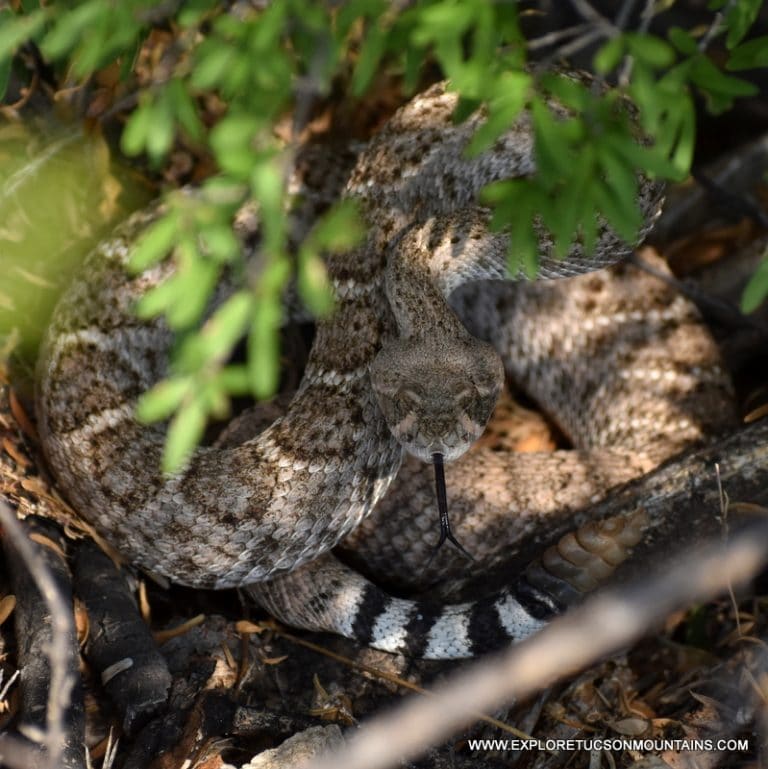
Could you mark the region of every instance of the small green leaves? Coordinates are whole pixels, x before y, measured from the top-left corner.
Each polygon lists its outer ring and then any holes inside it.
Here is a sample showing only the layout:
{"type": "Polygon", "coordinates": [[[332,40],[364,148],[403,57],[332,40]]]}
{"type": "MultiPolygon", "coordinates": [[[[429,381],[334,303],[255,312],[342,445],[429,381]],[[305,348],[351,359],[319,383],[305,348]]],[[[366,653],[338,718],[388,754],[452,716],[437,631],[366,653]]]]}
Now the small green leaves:
{"type": "Polygon", "coordinates": [[[28,39],[35,37],[42,28],[46,19],[46,12],[42,10],[33,11],[21,16],[17,16],[9,8],[2,8],[0,12],[0,61],[8,60],[20,45],[28,39]]]}
{"type": "Polygon", "coordinates": [[[232,177],[238,179],[247,180],[253,167],[257,160],[255,145],[256,136],[259,130],[259,122],[256,118],[243,113],[233,112],[219,121],[210,134],[210,145],[214,152],[218,164],[222,171],[232,177]]]}
{"type": "Polygon", "coordinates": [[[138,273],[157,263],[167,256],[171,251],[178,235],[179,217],[177,213],[169,212],[151,224],[143,233],[138,240],[131,254],[129,265],[133,273],[138,273]]]}
{"type": "Polygon", "coordinates": [[[256,308],[248,339],[248,373],[251,390],[256,397],[263,398],[268,397],[276,391],[279,379],[279,357],[278,334],[282,319],[282,308],[279,296],[270,295],[261,299],[256,308]]]}
{"type": "Polygon", "coordinates": [[[360,96],[366,91],[370,84],[385,52],[387,43],[387,32],[381,25],[381,21],[372,21],[370,30],[366,36],[355,67],[352,80],[352,91],[355,96],[360,96]]]}
{"type": "Polygon", "coordinates": [[[691,80],[706,97],[708,109],[714,114],[718,114],[732,107],[735,98],[755,95],[760,91],[755,85],[744,80],[724,74],[710,59],[703,55],[691,59],[690,74],[691,80]]]}
{"type": "Polygon", "coordinates": [[[487,120],[478,128],[466,151],[469,156],[474,156],[489,148],[498,137],[512,125],[524,107],[530,97],[530,90],[533,80],[529,73],[518,71],[508,71],[500,74],[493,90],[489,95],[487,120]]]}
{"type": "Polygon", "coordinates": [[[172,147],[177,133],[177,128],[181,128],[191,139],[200,139],[204,133],[191,96],[179,79],[174,78],[163,86],[141,94],[138,107],[131,115],[126,125],[121,138],[121,148],[128,156],[135,156],[145,151],[154,163],[158,163],[164,159],[172,147]]]}
{"type": "Polygon", "coordinates": [[[695,55],[698,51],[698,45],[695,39],[689,32],[678,27],[671,27],[667,34],[670,41],[680,53],[690,56],[695,55]]]}
{"type": "Polygon", "coordinates": [[[354,200],[344,200],[332,207],[314,226],[299,249],[297,282],[300,297],[309,310],[318,317],[328,316],[333,308],[333,297],[321,253],[337,253],[351,250],[364,237],[364,226],[359,217],[354,200]]]}
{"type": "Polygon", "coordinates": [[[162,470],[166,473],[172,473],[177,471],[182,467],[202,438],[208,418],[205,400],[202,396],[193,396],[181,403],[170,423],[167,433],[162,462],[162,470]]]}
{"type": "Polygon", "coordinates": [[[768,36],[763,36],[746,42],[734,48],[729,59],[726,64],[726,69],[734,71],[764,67],[768,66],[768,36]]]}
{"type": "Polygon", "coordinates": [[[768,295],[768,253],[763,255],[763,260],[748,283],[744,291],[741,302],[741,308],[743,313],[750,313],[756,310],[765,300],[768,295]]]}
{"type": "Polygon", "coordinates": [[[593,65],[597,73],[601,75],[606,75],[617,67],[625,54],[626,50],[625,40],[622,35],[616,35],[603,44],[596,54],[593,60],[593,65]]]}
{"type": "MultiPolygon", "coordinates": [[[[0,94],[10,81],[12,56],[22,42],[32,38],[68,81],[85,81],[104,67],[130,83],[125,92],[139,95],[122,132],[121,147],[130,157],[143,155],[158,168],[175,149],[193,150],[214,173],[194,194],[173,195],[133,248],[131,269],[141,271],[172,257],[166,280],[147,292],[138,308],[144,318],[162,314],[179,336],[170,377],[142,400],[142,418],[171,420],[165,469],[172,470],[187,457],[210,415],[226,411],[229,395],[246,390],[260,397],[271,395],[279,380],[278,338],[284,290],[293,276],[303,304],[320,317],[333,311],[333,291],[324,266],[324,254],[353,251],[364,231],[349,201],[327,211],[301,243],[291,244],[288,184],[296,149],[293,141],[276,139],[275,123],[293,113],[297,136],[333,81],[359,98],[383,72],[411,89],[438,69],[461,98],[453,119],[458,122],[481,108],[486,116],[465,151],[470,157],[487,150],[530,108],[537,172],[528,177],[497,182],[485,191],[484,200],[493,206],[493,226],[510,229],[512,270],[536,274],[541,238],[551,239],[554,254],[563,256],[575,241],[589,252],[604,221],[630,242],[642,223],[636,200],[640,176],[681,180],[688,174],[693,156],[696,121],[694,97],[701,94],[713,113],[729,109],[736,99],[756,92],[750,82],[726,73],[706,53],[710,41],[721,37],[730,55],[724,66],[729,73],[768,65],[768,37],[747,38],[761,7],[760,0],[712,0],[712,24],[689,30],[672,27],[664,38],[650,32],[606,30],[593,61],[595,71],[609,82],[621,82],[638,115],[631,120],[619,97],[571,77],[525,69],[526,44],[520,29],[518,3],[495,0],[424,0],[394,4],[386,0],[349,0],[344,3],[318,3],[313,0],[275,0],[270,3],[223,4],[208,0],[165,4],[142,0],[37,3],[32,0],[0,9],[0,94]],[[246,262],[232,224],[236,210],[246,201],[260,223],[255,264],[246,262]],[[146,67],[151,80],[135,81],[134,64],[140,51],[160,53],[162,65],[146,67]],[[216,306],[211,297],[222,275],[235,283],[234,295],[216,306]],[[172,36],[173,45],[143,48],[149,31],[160,26],[172,36]],[[231,350],[246,337],[249,357],[244,365],[228,363],[231,350]]],[[[750,307],[766,293],[768,268],[761,268],[744,297],[750,307]]]]}
{"type": "Polygon", "coordinates": [[[140,397],[136,412],[137,419],[145,423],[150,423],[168,419],[180,406],[185,398],[190,392],[192,381],[188,376],[165,379],[157,384],[149,391],[140,397]]]}
{"type": "Polygon", "coordinates": [[[757,18],[764,0],[734,0],[727,3],[725,25],[727,30],[726,45],[729,49],[734,48],[745,36],[757,18]]]}
{"type": "Polygon", "coordinates": [[[647,34],[625,33],[624,38],[627,45],[628,52],[641,62],[654,69],[661,69],[671,66],[676,58],[674,49],[662,39],[653,35],[647,34]]]}

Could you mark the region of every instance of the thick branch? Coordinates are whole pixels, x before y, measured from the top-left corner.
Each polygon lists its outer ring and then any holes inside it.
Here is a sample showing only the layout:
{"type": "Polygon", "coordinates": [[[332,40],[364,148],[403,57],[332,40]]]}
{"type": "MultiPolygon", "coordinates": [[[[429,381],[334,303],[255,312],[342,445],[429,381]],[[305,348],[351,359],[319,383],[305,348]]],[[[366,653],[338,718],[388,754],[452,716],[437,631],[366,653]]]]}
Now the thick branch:
{"type": "Polygon", "coordinates": [[[525,697],[563,677],[632,642],[674,610],[691,602],[709,599],[733,584],[741,584],[753,577],[765,561],[768,524],[761,523],[738,535],[729,545],[713,547],[682,559],[676,567],[668,569],[652,578],[594,598],[582,607],[554,622],[537,635],[502,654],[473,665],[434,690],[434,697],[412,698],[396,711],[370,721],[350,742],[347,749],[313,763],[311,769],[384,769],[421,752],[477,718],[477,712],[492,710],[507,702],[525,697]]]}
{"type": "Polygon", "coordinates": [[[0,519],[3,529],[3,543],[18,603],[15,612],[15,627],[18,646],[18,662],[21,673],[22,708],[20,730],[37,750],[24,749],[23,741],[10,744],[11,750],[3,756],[10,767],[72,768],[85,767],[83,702],[79,684],[79,655],[73,617],[71,585],[63,550],[63,542],[57,527],[49,520],[28,518],[23,526],[7,506],[0,501],[0,519]],[[32,542],[27,531],[51,542],[47,546],[32,542]],[[11,758],[19,751],[19,764],[11,758]]]}

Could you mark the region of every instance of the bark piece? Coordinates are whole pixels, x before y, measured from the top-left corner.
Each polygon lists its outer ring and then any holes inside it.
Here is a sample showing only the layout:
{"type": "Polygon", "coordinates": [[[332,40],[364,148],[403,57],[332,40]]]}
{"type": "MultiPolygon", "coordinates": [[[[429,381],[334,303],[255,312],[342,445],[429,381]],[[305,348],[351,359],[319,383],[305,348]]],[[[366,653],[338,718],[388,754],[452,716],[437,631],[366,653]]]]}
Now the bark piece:
{"type": "Polygon", "coordinates": [[[166,661],[157,648],[150,631],[140,614],[123,576],[105,554],[91,542],[85,541],[78,544],[74,562],[75,583],[78,595],[85,605],[90,619],[90,632],[85,651],[89,660],[101,676],[102,684],[121,716],[123,732],[132,733],[165,706],[172,678],[166,661]]]}

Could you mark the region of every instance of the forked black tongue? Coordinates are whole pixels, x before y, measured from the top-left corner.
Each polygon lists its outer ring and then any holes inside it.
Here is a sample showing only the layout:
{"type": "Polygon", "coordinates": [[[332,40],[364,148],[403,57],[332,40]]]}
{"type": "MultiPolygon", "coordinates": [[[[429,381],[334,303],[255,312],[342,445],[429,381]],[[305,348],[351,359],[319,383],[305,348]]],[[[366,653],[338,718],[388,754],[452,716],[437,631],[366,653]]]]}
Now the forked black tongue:
{"type": "Polygon", "coordinates": [[[436,492],[440,523],[440,534],[439,539],[431,557],[430,562],[434,556],[447,539],[466,557],[470,560],[474,560],[473,556],[461,545],[452,533],[448,515],[447,500],[443,456],[441,453],[437,452],[432,455],[432,460],[435,472],[435,480],[436,492]]]}

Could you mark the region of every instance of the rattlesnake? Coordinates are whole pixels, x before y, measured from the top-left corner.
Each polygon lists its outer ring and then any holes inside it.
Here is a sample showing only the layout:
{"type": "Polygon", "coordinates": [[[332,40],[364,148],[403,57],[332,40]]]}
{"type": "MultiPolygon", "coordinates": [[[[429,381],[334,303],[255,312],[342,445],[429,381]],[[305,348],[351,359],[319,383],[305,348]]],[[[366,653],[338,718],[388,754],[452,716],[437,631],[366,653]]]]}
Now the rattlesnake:
{"type": "MultiPolygon", "coordinates": [[[[419,471],[410,461],[394,493],[385,495],[400,467],[402,450],[389,427],[414,440],[413,404],[441,420],[419,378],[426,367],[433,386],[451,378],[459,383],[441,393],[445,404],[458,396],[457,439],[465,443],[480,431],[500,383],[500,367],[490,349],[469,336],[445,310],[443,298],[468,281],[505,278],[509,235],[488,231],[488,212],[475,204],[479,190],[490,181],[534,172],[532,131],[526,114],[484,154],[468,160],[462,151],[484,116],[482,111],[454,126],[455,95],[439,83],[401,108],[359,156],[344,191],[359,202],[370,228],[366,242],[351,253],[328,255],[328,270],[338,303],[332,318],[319,324],[304,377],[285,414],[258,435],[241,440],[248,421],[194,454],[184,471],[169,478],[159,473],[164,428],[140,426],[132,417],[136,397],[166,374],[170,334],[163,322],[141,323],[132,314],[133,301],[173,269],[165,264],[131,280],[123,271],[131,241],[149,217],[142,213],[97,249],[58,306],[40,355],[36,416],[47,458],[69,500],[132,562],[182,583],[207,588],[246,586],[259,603],[293,625],[338,631],[382,648],[431,656],[460,656],[535,631],[558,605],[557,596],[524,579],[492,599],[438,609],[390,598],[327,553],[376,510],[377,526],[363,525],[354,536],[357,550],[389,528],[393,544],[379,549],[397,570],[419,572],[426,559],[422,531],[436,526],[419,471]],[[390,379],[401,333],[424,342],[426,351],[407,351],[417,373],[409,386],[390,379]],[[403,519],[392,508],[411,510],[410,534],[402,535],[403,519]],[[459,355],[451,345],[458,336],[463,346],[459,355]]],[[[478,496],[516,514],[515,502],[543,498],[533,516],[575,508],[727,421],[728,398],[729,384],[713,346],[690,307],[664,289],[652,289],[650,314],[643,314],[637,288],[627,287],[614,300],[610,284],[625,280],[617,271],[611,276],[579,278],[581,288],[540,280],[512,299],[506,284],[484,288],[483,312],[464,288],[454,297],[476,329],[499,344],[508,369],[526,368],[525,384],[554,414],[564,429],[583,444],[584,451],[503,460],[513,467],[531,468],[540,490],[524,492],[503,477],[499,458],[472,454],[450,468],[452,510],[469,550],[487,549],[468,535],[478,496]],[[595,365],[581,360],[575,380],[567,372],[569,362],[600,349],[606,354],[595,365]],[[634,380],[657,391],[662,403],[652,415],[634,380]],[[551,306],[560,306],[552,322],[541,316],[551,306]],[[647,337],[653,331],[665,337],[663,348],[647,337]],[[656,456],[632,456],[652,445],[656,456]],[[576,326],[592,313],[592,328],[576,326]],[[609,390],[618,405],[602,403],[609,390]],[[563,478],[579,481],[563,489],[563,478]],[[609,439],[620,448],[603,449],[609,439]],[[638,354],[631,345],[645,341],[638,354]]],[[[577,244],[563,261],[554,260],[551,243],[542,235],[541,277],[563,277],[614,262],[628,251],[607,226],[601,225],[595,255],[586,260],[577,244]]],[[[624,553],[641,534],[642,515],[596,529],[610,551],[624,553]]],[[[568,561],[556,554],[544,561],[547,580],[575,583],[568,561]]],[[[658,186],[643,182],[640,202],[650,222],[658,207],[658,186]]],[[[452,553],[445,547],[434,563],[433,574],[443,574],[452,553]]],[[[515,519],[499,528],[520,533],[515,519]]],[[[578,544],[577,562],[588,551],[578,544]]],[[[596,575],[606,565],[598,556],[596,575]]],[[[495,537],[502,548],[510,537],[495,537]]]]}

